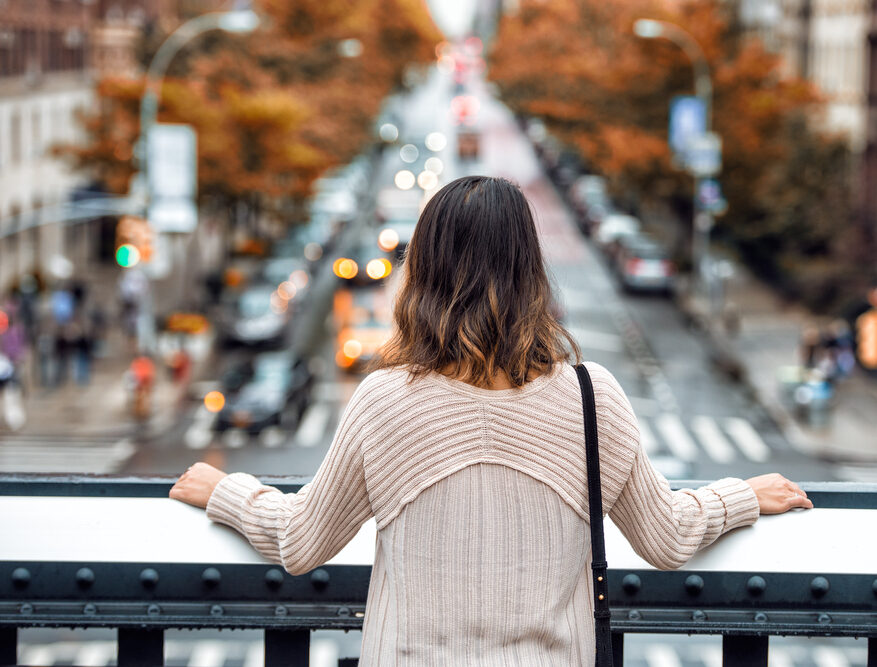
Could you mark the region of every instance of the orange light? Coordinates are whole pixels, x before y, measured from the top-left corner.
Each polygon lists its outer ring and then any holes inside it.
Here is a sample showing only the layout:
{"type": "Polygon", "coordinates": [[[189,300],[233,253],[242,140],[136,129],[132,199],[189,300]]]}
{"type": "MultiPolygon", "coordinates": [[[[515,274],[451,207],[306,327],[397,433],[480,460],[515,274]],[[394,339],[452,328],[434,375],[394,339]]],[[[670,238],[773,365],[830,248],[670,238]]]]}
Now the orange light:
{"type": "Polygon", "coordinates": [[[383,278],[391,274],[392,269],[392,265],[386,258],[380,258],[369,261],[366,268],[366,272],[369,277],[375,280],[383,278]]]}
{"type": "Polygon", "coordinates": [[[269,301],[271,310],[278,314],[284,313],[288,308],[288,302],[286,298],[279,293],[279,291],[276,291],[271,294],[269,301]]]}
{"type": "Polygon", "coordinates": [[[355,359],[348,357],[344,354],[342,350],[338,350],[336,354],[336,363],[339,367],[344,368],[350,368],[355,361],[355,359]]]}
{"type": "Polygon", "coordinates": [[[355,339],[349,339],[343,344],[342,349],[344,355],[350,359],[356,359],[362,354],[363,348],[362,343],[355,339]]]}
{"type": "Polygon", "coordinates": [[[286,300],[290,300],[295,297],[296,291],[296,286],[292,282],[288,281],[284,281],[278,286],[277,290],[277,294],[282,298],[286,300]]]}
{"type": "Polygon", "coordinates": [[[295,271],[290,274],[289,279],[297,289],[302,289],[307,286],[309,281],[309,277],[306,271],[300,269],[295,271]]]}
{"type": "Polygon", "coordinates": [[[0,310],[0,335],[6,332],[9,326],[9,317],[4,311],[0,310]]]}
{"type": "Polygon", "coordinates": [[[384,251],[387,252],[393,251],[398,245],[399,241],[399,234],[393,229],[389,228],[385,228],[379,234],[377,243],[379,248],[384,251]]]}
{"type": "Polygon", "coordinates": [[[868,369],[877,369],[877,309],[871,309],[858,317],[856,321],[857,339],[857,355],[862,366],[868,369]]]}
{"type": "Polygon", "coordinates": [[[358,272],[358,266],[355,261],[348,258],[337,258],[333,264],[333,270],[336,276],[346,279],[350,279],[356,276],[358,272]]]}
{"type": "Polygon", "coordinates": [[[225,397],[221,392],[213,390],[207,393],[204,398],[204,403],[205,407],[209,412],[216,413],[221,411],[225,404],[225,397]]]}

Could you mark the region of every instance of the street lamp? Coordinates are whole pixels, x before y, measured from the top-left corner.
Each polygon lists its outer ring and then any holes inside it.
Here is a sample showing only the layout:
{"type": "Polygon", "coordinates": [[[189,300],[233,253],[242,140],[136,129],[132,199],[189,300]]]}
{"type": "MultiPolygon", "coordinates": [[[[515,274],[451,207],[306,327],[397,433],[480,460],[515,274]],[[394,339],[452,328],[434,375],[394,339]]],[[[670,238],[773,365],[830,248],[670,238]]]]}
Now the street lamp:
{"type": "MultiPolygon", "coordinates": [[[[645,39],[666,38],[682,49],[692,64],[694,75],[695,94],[704,108],[706,134],[711,131],[712,100],[713,92],[709,66],[703,51],[693,36],[677,25],[668,22],[650,19],[639,19],[634,22],[633,31],[639,37],[645,39]]],[[[695,275],[703,280],[709,257],[709,235],[713,224],[712,213],[700,204],[699,197],[703,176],[695,172],[694,215],[694,229],[692,245],[692,262],[695,275]]]]}
{"type": "MultiPolygon", "coordinates": [[[[140,106],[140,135],[137,145],[139,179],[145,199],[144,208],[148,207],[150,196],[148,153],[148,135],[156,123],[162,82],[170,63],[184,45],[195,37],[212,30],[221,30],[232,33],[250,33],[259,26],[260,20],[257,14],[250,10],[235,10],[224,12],[212,12],[194,18],[182,24],[162,43],[147,69],[145,87],[140,106]]],[[[138,322],[138,343],[141,350],[148,351],[154,349],[155,337],[154,308],[150,285],[145,280],[146,288],[141,298],[138,322]]]]}

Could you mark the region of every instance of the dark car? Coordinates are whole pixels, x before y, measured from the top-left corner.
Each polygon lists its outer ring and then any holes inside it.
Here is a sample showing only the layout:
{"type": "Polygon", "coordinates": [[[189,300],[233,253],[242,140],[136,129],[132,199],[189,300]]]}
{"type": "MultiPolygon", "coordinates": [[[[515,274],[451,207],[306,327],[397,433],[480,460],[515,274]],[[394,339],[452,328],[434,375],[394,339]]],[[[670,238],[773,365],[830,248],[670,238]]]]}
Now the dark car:
{"type": "Polygon", "coordinates": [[[239,429],[251,435],[257,435],[270,426],[284,426],[297,424],[307,406],[313,382],[313,376],[304,360],[294,358],[287,352],[274,352],[257,355],[252,362],[252,376],[234,393],[230,395],[214,424],[215,430],[222,432],[231,429],[239,429]]]}
{"type": "Polygon", "coordinates": [[[253,346],[281,343],[287,331],[291,315],[292,305],[277,294],[277,285],[266,283],[259,283],[225,295],[222,304],[223,309],[220,321],[221,334],[225,344],[236,344],[253,346]]]}
{"type": "Polygon", "coordinates": [[[613,250],[613,266],[620,283],[626,291],[646,291],[670,293],[673,287],[676,271],[675,267],[666,248],[656,240],[644,234],[632,234],[619,237],[613,250]]]}

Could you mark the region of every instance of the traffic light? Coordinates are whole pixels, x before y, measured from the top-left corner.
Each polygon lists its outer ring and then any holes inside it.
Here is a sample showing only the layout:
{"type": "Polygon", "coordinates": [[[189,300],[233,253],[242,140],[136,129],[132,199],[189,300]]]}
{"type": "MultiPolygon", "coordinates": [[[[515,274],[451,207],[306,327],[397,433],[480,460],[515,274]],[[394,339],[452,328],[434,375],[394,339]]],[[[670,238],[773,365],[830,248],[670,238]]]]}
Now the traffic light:
{"type": "Polygon", "coordinates": [[[149,262],[152,255],[153,232],[147,220],[133,216],[123,216],[118,222],[116,232],[116,260],[119,265],[127,268],[142,262],[149,262]]]}
{"type": "Polygon", "coordinates": [[[872,308],[859,316],[856,320],[857,357],[861,365],[865,368],[870,370],[877,369],[877,308],[872,308]]]}

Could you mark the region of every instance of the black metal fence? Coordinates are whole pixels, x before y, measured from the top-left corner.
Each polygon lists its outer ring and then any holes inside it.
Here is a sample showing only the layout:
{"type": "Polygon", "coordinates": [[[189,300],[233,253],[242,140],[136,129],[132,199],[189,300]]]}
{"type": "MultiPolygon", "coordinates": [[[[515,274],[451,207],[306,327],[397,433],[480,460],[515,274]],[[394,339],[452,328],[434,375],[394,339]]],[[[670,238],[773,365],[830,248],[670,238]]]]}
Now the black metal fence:
{"type": "MultiPolygon", "coordinates": [[[[98,627],[118,629],[118,665],[163,665],[165,628],[264,628],[265,666],[307,665],[311,629],[361,629],[371,568],[369,564],[325,565],[303,576],[291,576],[277,566],[263,563],[195,562],[82,561],[46,560],[38,552],[25,558],[8,556],[17,535],[4,533],[0,550],[0,664],[16,664],[18,627],[98,627]]],[[[868,667],[877,667],[877,552],[873,552],[873,572],[850,571],[840,559],[830,571],[737,571],[731,563],[727,569],[663,571],[646,568],[610,569],[609,578],[616,663],[622,665],[625,633],[721,634],[725,666],[767,665],[769,638],[775,635],[868,637],[868,667]]],[[[105,497],[109,504],[120,498],[166,498],[172,480],[158,479],[18,475],[0,477],[0,499],[43,497],[105,497]]],[[[862,527],[862,549],[873,545],[877,530],[877,512],[863,514],[858,510],[877,510],[877,485],[827,484],[802,485],[818,508],[856,511],[856,525],[862,527]]],[[[286,492],[298,490],[306,478],[266,479],[286,492]]],[[[805,536],[815,551],[827,536],[805,536]]],[[[693,486],[701,482],[680,482],[676,486],[693,486]]]]}

